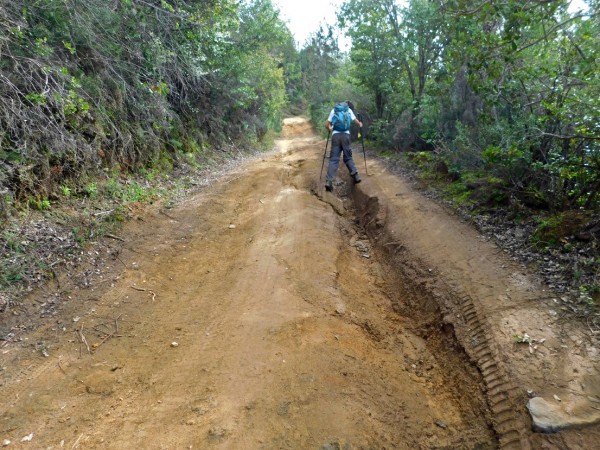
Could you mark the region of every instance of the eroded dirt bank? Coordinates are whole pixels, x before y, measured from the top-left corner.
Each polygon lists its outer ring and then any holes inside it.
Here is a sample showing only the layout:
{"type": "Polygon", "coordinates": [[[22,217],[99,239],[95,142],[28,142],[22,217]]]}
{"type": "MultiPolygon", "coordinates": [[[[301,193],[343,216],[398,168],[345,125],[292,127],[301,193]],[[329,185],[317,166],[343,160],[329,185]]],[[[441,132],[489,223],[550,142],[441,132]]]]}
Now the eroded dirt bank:
{"type": "Polygon", "coordinates": [[[406,182],[388,172],[382,165],[372,162],[369,166],[370,176],[352,190],[360,221],[378,248],[392,284],[403,287],[393,306],[404,316],[417,311],[417,320],[429,319],[423,323],[422,333],[429,336],[432,329],[440,329],[455,335],[481,373],[494,426],[501,448],[595,448],[600,436],[600,363],[597,337],[585,323],[571,315],[561,299],[492,243],[488,242],[471,227],[453,218],[447,210],[413,191],[406,182]],[[560,431],[552,434],[532,432],[532,427],[537,431],[560,431]]]}
{"type": "Polygon", "coordinates": [[[67,277],[29,301],[38,303],[59,298],[63,305],[58,316],[41,322],[38,330],[1,347],[0,438],[12,441],[9,448],[266,448],[365,448],[484,448],[509,447],[586,448],[598,438],[597,429],[572,430],[549,436],[534,434],[525,408],[527,388],[551,400],[555,394],[566,402],[597,395],[593,346],[579,330],[556,326],[560,318],[534,308],[541,289],[467,228],[371,162],[365,182],[353,189],[341,179],[333,195],[323,193],[317,183],[323,148],[304,119],[288,119],[276,152],[250,164],[176,210],[152,213],[129,225],[110,253],[115,256],[90,289],[71,287],[67,277]],[[512,334],[526,332],[540,342],[535,349],[512,342],[512,334]],[[536,320],[522,322],[527,314],[536,320]]]}

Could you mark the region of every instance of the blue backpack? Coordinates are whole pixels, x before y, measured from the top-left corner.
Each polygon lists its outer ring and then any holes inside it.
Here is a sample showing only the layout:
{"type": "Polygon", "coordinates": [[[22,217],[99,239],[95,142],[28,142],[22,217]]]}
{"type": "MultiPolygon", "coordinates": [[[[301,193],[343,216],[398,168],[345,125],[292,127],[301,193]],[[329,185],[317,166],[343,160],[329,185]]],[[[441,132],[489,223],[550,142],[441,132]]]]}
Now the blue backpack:
{"type": "Polygon", "coordinates": [[[349,131],[351,123],[351,119],[348,104],[344,102],[342,103],[337,103],[334,108],[334,114],[331,122],[333,127],[334,131],[342,132],[349,131]]]}

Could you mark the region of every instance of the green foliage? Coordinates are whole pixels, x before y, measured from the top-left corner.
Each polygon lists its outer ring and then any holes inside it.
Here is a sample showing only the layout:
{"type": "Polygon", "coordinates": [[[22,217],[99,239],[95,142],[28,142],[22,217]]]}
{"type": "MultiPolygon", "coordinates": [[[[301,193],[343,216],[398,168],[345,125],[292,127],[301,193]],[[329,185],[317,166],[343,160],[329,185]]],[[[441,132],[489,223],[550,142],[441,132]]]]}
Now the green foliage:
{"type": "Polygon", "coordinates": [[[28,205],[32,208],[39,211],[44,211],[50,209],[51,206],[50,201],[46,198],[30,198],[28,201],[28,205]]]}
{"type": "Polygon", "coordinates": [[[592,209],[600,208],[600,73],[599,66],[600,23],[595,2],[581,13],[572,14],[567,10],[568,2],[560,0],[540,3],[534,0],[499,2],[453,0],[442,4],[421,0],[346,0],[338,18],[340,24],[352,39],[351,59],[357,84],[370,93],[370,115],[375,118],[371,138],[401,150],[439,147],[450,166],[459,171],[485,170],[504,180],[517,195],[527,198],[534,192],[537,205],[558,210],[581,207],[592,209]]]}
{"type": "Polygon", "coordinates": [[[584,226],[588,223],[590,217],[589,212],[580,210],[573,210],[550,216],[541,219],[532,237],[534,241],[540,244],[555,245],[559,243],[562,239],[576,234],[581,231],[584,226]]]}
{"type": "Polygon", "coordinates": [[[310,36],[305,46],[300,52],[299,56],[303,79],[303,87],[309,106],[309,115],[318,130],[322,130],[326,119],[334,102],[340,100],[333,100],[339,93],[333,91],[332,79],[339,73],[342,62],[337,40],[333,28],[329,26],[325,28],[321,27],[310,36]]]}
{"type": "Polygon", "coordinates": [[[434,154],[427,152],[417,152],[413,153],[409,153],[408,156],[410,160],[418,166],[422,168],[429,167],[434,159],[434,154]]]}
{"type": "Polygon", "coordinates": [[[95,198],[98,194],[98,188],[97,183],[93,182],[90,182],[85,185],[83,189],[83,193],[87,196],[91,198],[95,198]]]}
{"type": "MultiPolygon", "coordinates": [[[[96,176],[97,169],[119,165],[129,171],[136,171],[162,158],[161,154],[172,152],[172,161],[184,153],[190,136],[201,137],[203,146],[257,145],[273,130],[278,130],[289,93],[299,102],[302,92],[299,58],[292,36],[270,0],[186,2],[107,2],[103,0],[17,2],[4,1],[0,9],[0,43],[3,56],[0,64],[4,81],[0,96],[0,160],[32,168],[26,184],[12,174],[13,166],[0,164],[0,183],[17,197],[43,195],[61,185],[96,176]]],[[[95,195],[87,186],[79,186],[86,195],[95,195]]]]}
{"type": "Polygon", "coordinates": [[[385,119],[375,119],[371,124],[369,131],[369,137],[370,139],[379,143],[384,146],[391,147],[394,145],[393,140],[393,133],[391,130],[391,125],[389,121],[385,119]]]}
{"type": "Polygon", "coordinates": [[[441,185],[441,190],[446,200],[459,207],[468,207],[474,205],[475,202],[471,199],[471,192],[463,182],[455,182],[441,185]]]}
{"type": "Polygon", "coordinates": [[[522,334],[524,335],[514,335],[513,334],[512,339],[514,343],[523,344],[530,344],[533,342],[530,336],[526,333],[522,334]]]}
{"type": "Polygon", "coordinates": [[[72,192],[70,187],[66,185],[61,185],[60,188],[61,193],[64,197],[68,198],[71,196],[72,192]]]}
{"type": "MultiPolygon", "coordinates": [[[[142,203],[149,203],[161,196],[159,192],[156,188],[150,186],[146,186],[137,181],[128,181],[125,183],[120,182],[117,176],[109,179],[104,188],[105,194],[110,198],[119,202],[119,204],[124,205],[137,202],[142,203]]],[[[155,175],[155,171],[146,171],[146,178],[150,183],[155,175]]]]}
{"type": "Polygon", "coordinates": [[[563,205],[572,208],[593,208],[600,200],[600,190],[598,186],[600,182],[600,164],[600,150],[594,154],[565,154],[557,150],[552,150],[545,162],[537,161],[532,166],[540,172],[549,175],[553,188],[553,205],[559,210],[563,205]],[[590,162],[586,161],[589,157],[590,162]]]}
{"type": "Polygon", "coordinates": [[[18,266],[0,266],[1,270],[0,279],[0,288],[5,289],[13,284],[22,280],[24,276],[22,269],[18,266]]]}
{"type": "Polygon", "coordinates": [[[28,260],[32,259],[27,255],[26,243],[22,241],[22,236],[16,230],[10,229],[4,229],[0,236],[0,244],[4,250],[3,254],[12,254],[13,257],[0,259],[0,289],[7,291],[13,285],[24,279],[26,266],[34,262],[28,260]]]}
{"type": "Polygon", "coordinates": [[[482,153],[482,157],[484,161],[487,166],[492,166],[500,162],[503,156],[503,150],[498,146],[488,146],[482,153]]]}
{"type": "Polygon", "coordinates": [[[87,242],[88,238],[88,237],[85,232],[85,230],[81,227],[74,227],[72,230],[75,242],[81,247],[87,242]]]}
{"type": "Polygon", "coordinates": [[[4,244],[7,248],[13,252],[18,253],[24,253],[24,248],[22,244],[19,236],[16,232],[9,230],[4,230],[2,234],[2,240],[4,244]]]}
{"type": "Polygon", "coordinates": [[[42,105],[46,103],[46,95],[43,93],[30,93],[25,95],[25,99],[26,99],[35,105],[42,105]]]}
{"type": "Polygon", "coordinates": [[[579,300],[591,305],[595,303],[594,297],[600,289],[597,285],[587,286],[589,285],[581,285],[579,288],[579,300]]]}

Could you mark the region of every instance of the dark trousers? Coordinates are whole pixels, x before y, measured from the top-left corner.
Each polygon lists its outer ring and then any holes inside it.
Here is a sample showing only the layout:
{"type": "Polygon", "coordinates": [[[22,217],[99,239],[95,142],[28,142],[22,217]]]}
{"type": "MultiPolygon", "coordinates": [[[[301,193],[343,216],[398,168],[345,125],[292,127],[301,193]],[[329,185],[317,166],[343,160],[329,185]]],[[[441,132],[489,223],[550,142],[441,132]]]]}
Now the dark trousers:
{"type": "Polygon", "coordinates": [[[347,167],[351,175],[354,175],[357,171],[355,164],[352,157],[352,153],[350,141],[350,134],[344,133],[336,133],[332,135],[332,140],[330,156],[326,178],[326,182],[331,183],[335,177],[339,164],[341,155],[343,152],[343,160],[347,167]]]}

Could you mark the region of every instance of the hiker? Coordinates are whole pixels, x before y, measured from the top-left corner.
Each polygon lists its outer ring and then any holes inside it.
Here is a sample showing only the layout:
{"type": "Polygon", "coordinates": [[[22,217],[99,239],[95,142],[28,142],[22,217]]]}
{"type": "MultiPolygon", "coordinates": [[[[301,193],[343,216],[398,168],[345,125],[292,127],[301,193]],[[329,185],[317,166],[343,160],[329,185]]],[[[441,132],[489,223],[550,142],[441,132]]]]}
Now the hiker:
{"type": "Polygon", "coordinates": [[[333,187],[333,180],[338,169],[341,154],[343,151],[343,160],[347,167],[354,183],[360,183],[361,179],[356,168],[352,155],[350,136],[350,128],[351,122],[356,123],[362,129],[363,123],[357,119],[353,111],[354,105],[349,101],[345,102],[337,103],[330,113],[326,123],[326,127],[332,134],[332,142],[330,155],[325,184],[326,191],[332,191],[333,187]]]}

